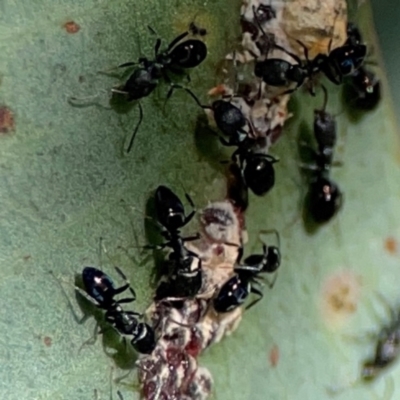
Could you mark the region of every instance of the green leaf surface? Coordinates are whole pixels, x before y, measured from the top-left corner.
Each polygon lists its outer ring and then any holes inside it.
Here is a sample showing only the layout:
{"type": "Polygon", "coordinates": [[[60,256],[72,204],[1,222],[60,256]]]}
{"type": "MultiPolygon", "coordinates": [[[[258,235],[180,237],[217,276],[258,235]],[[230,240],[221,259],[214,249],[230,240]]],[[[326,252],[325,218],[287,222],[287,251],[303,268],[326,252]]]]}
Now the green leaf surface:
{"type": "MultiPolygon", "coordinates": [[[[168,184],[178,192],[189,191],[199,208],[225,195],[224,168],[219,162],[229,155],[198,127],[199,110],[183,93],[176,93],[163,109],[167,85],[161,85],[156,93],[143,101],[144,119],[131,154],[127,156],[122,152],[138,119],[138,107],[119,112],[98,107],[72,107],[67,101],[69,96],[83,97],[98,94],[100,103],[108,106],[108,90],[119,81],[97,72],[153,52],[154,39],[145,26],[152,25],[166,43],[184,30],[194,18],[210,32],[206,39],[209,50],[208,60],[191,74],[193,87],[203,100],[208,89],[218,83],[215,71],[239,34],[239,2],[215,1],[83,1],[40,0],[24,2],[0,1],[0,121],[1,236],[0,327],[0,398],[5,400],[24,399],[94,399],[95,389],[106,399],[110,391],[110,367],[115,365],[114,378],[130,371],[135,357],[127,358],[111,333],[98,338],[96,344],[79,348],[93,333],[95,318],[78,325],[57,280],[48,273],[51,269],[60,281],[77,314],[91,310],[86,303],[79,307],[73,290],[74,276],[85,265],[98,265],[114,276],[112,265],[119,265],[128,275],[138,295],[137,310],[142,312],[151,301],[153,260],[134,247],[148,243],[143,220],[148,198],[158,184],[168,184]],[[81,28],[75,33],[68,33],[64,25],[72,20],[81,28]],[[106,250],[99,254],[99,237],[103,237],[106,250]],[[114,346],[118,353],[113,357],[104,353],[114,346]]],[[[362,360],[374,354],[374,343],[349,340],[347,336],[360,336],[379,327],[371,308],[386,316],[375,295],[382,292],[394,306],[398,298],[399,254],[387,252],[387,243],[395,243],[400,236],[400,146],[385,86],[385,96],[380,108],[356,120],[343,113],[338,117],[341,142],[338,157],[344,164],[333,172],[345,195],[345,206],[333,222],[313,232],[303,226],[301,203],[307,190],[299,170],[298,134],[311,128],[313,108],[320,105],[320,99],[313,100],[305,93],[297,93],[291,104],[295,116],[272,152],[282,159],[276,169],[276,188],[265,198],[251,198],[247,221],[250,240],[246,253],[258,249],[257,235],[260,229],[276,228],[281,232],[283,261],[277,284],[258,305],[246,313],[238,331],[207,351],[199,362],[211,370],[215,379],[214,397],[219,400],[329,399],[327,387],[345,385],[359,376],[362,360]],[[326,280],[340,273],[360,283],[360,294],[351,313],[337,323],[322,310],[326,280]]],[[[351,387],[339,394],[340,399],[370,399],[390,393],[398,367],[374,384],[351,387]]],[[[330,87],[329,110],[340,114],[343,108],[337,88],[330,87]]],[[[116,384],[127,399],[139,397],[135,390],[116,384]]],[[[366,14],[364,28],[372,26],[366,14]]],[[[134,372],[126,380],[134,382],[134,372]]]]}

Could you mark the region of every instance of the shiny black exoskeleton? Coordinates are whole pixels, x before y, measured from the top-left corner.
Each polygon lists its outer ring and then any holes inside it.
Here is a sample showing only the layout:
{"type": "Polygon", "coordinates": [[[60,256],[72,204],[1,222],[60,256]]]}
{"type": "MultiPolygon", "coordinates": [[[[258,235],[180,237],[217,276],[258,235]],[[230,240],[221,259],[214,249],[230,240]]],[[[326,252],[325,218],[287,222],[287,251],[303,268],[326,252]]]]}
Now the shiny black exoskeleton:
{"type": "MultiPolygon", "coordinates": [[[[362,66],[356,70],[347,78],[346,82],[349,86],[349,90],[346,94],[346,99],[349,104],[360,110],[368,111],[374,109],[379,104],[381,97],[381,86],[380,81],[373,72],[364,66],[362,66]]],[[[352,23],[348,23],[347,32],[348,38],[346,43],[349,45],[359,45],[362,41],[362,36],[357,26],[352,23]]]]}
{"type": "MultiPolygon", "coordinates": [[[[138,66],[133,72],[126,82],[121,88],[112,90],[115,93],[126,94],[128,101],[139,100],[150,95],[155,89],[162,78],[171,83],[169,73],[181,73],[188,69],[198,66],[207,57],[207,47],[203,41],[196,39],[189,39],[183,40],[191,33],[204,35],[206,30],[201,30],[193,25],[191,25],[191,30],[183,33],[176,37],[168,46],[165,50],[160,51],[161,39],[157,38],[154,50],[155,54],[155,59],[139,58],[138,62],[128,62],[117,66],[120,68],[138,66]]],[[[139,128],[143,116],[141,107],[139,102],[140,110],[140,119],[134,131],[127,149],[127,153],[131,150],[135,136],[139,128]]],[[[173,84],[168,97],[172,94],[173,84]]],[[[155,33],[150,27],[148,28],[155,33]]]]}
{"type": "MultiPolygon", "coordinates": [[[[332,82],[338,85],[342,83],[344,77],[352,75],[355,71],[361,67],[364,62],[367,52],[367,48],[356,36],[357,32],[351,31],[352,39],[347,41],[344,45],[331,50],[332,39],[328,47],[328,54],[319,54],[312,60],[309,59],[308,48],[301,41],[296,40],[299,45],[304,49],[304,55],[305,61],[301,60],[298,56],[275,44],[274,47],[281,50],[293,58],[297,64],[292,64],[286,60],[275,58],[268,58],[256,62],[254,71],[255,75],[263,80],[268,85],[278,87],[286,87],[295,84],[295,88],[289,89],[284,93],[289,93],[294,91],[301,86],[307,78],[311,82],[310,93],[314,96],[313,79],[317,73],[322,72],[332,82]]],[[[263,32],[260,23],[258,22],[259,28],[263,32]]]]}
{"type": "Polygon", "coordinates": [[[116,271],[124,280],[126,284],[116,289],[113,282],[109,276],[97,268],[91,267],[85,267],[82,272],[82,276],[85,292],[78,288],[77,289],[80,293],[87,294],[87,297],[98,307],[105,310],[105,318],[121,335],[131,337],[130,342],[137,352],[147,354],[151,353],[155,347],[156,343],[153,329],[147,323],[138,322],[137,318],[141,314],[131,311],[123,311],[121,304],[134,302],[136,298],[136,294],[122,271],[116,267],[116,271]],[[131,297],[117,300],[114,297],[122,293],[127,290],[130,291],[131,297]]]}
{"type": "MultiPolygon", "coordinates": [[[[230,278],[221,288],[213,301],[214,310],[219,313],[223,313],[231,311],[240,306],[245,302],[250,293],[256,294],[258,298],[249,304],[246,308],[248,309],[260,301],[263,296],[262,292],[259,288],[261,278],[260,274],[276,272],[280,265],[281,257],[279,247],[279,236],[276,230],[272,231],[278,237],[278,246],[269,246],[263,245],[263,254],[254,254],[247,257],[242,264],[241,259],[243,255],[243,248],[239,249],[238,259],[234,268],[235,275],[230,278]]],[[[268,282],[268,286],[272,288],[276,279],[276,275],[272,282],[268,282]]]]}
{"type": "Polygon", "coordinates": [[[367,49],[365,45],[360,43],[356,44],[343,44],[345,45],[335,48],[326,55],[324,54],[319,54],[312,62],[313,71],[322,71],[330,81],[338,85],[342,83],[344,77],[351,75],[359,68],[361,67],[364,62],[367,53],[367,49]]]}
{"type": "MultiPolygon", "coordinates": [[[[258,139],[252,138],[253,128],[251,122],[246,118],[241,110],[230,102],[226,100],[218,100],[213,102],[211,106],[202,105],[198,98],[191,90],[184,88],[200,107],[204,109],[213,111],[214,119],[217,126],[224,135],[219,137],[222,144],[226,146],[238,146],[232,156],[232,161],[239,165],[245,185],[252,190],[254,194],[261,196],[265,195],[275,184],[275,173],[273,165],[277,160],[273,156],[263,153],[260,144],[258,139]]],[[[244,195],[241,202],[246,203],[244,195]]],[[[261,142],[266,138],[260,138],[261,142]]]]}
{"type": "MultiPolygon", "coordinates": [[[[232,156],[232,161],[238,164],[242,172],[244,182],[249,189],[257,196],[262,196],[269,192],[273,187],[275,183],[275,175],[274,164],[279,161],[272,156],[261,151],[262,146],[259,145],[259,141],[263,141],[263,137],[260,140],[247,137],[244,141],[239,144],[237,149],[232,156]]],[[[230,143],[222,142],[223,144],[230,145],[230,143]]]]}
{"type": "MultiPolygon", "coordinates": [[[[170,270],[168,282],[163,282],[157,290],[156,299],[167,298],[177,298],[194,297],[202,287],[202,276],[201,261],[197,255],[185,247],[185,242],[198,239],[198,235],[183,238],[180,233],[180,229],[187,225],[193,217],[195,213],[195,209],[191,213],[186,216],[183,204],[177,195],[167,187],[162,185],[156,189],[155,196],[155,205],[157,216],[157,221],[161,224],[163,228],[161,232],[167,242],[155,247],[162,248],[169,247],[172,251],[169,256],[169,262],[170,270]]],[[[190,196],[186,194],[186,198],[193,208],[194,204],[190,196]]],[[[146,246],[151,248],[154,246],[146,246]]]]}
{"type": "Polygon", "coordinates": [[[326,111],[327,97],[327,90],[323,87],[325,95],[324,105],[321,110],[315,110],[314,115],[314,134],[318,147],[317,151],[313,151],[314,161],[314,165],[307,165],[306,168],[314,171],[314,175],[311,180],[308,195],[308,211],[316,223],[323,223],[329,221],[337,212],[340,208],[342,203],[342,194],[337,184],[329,178],[331,168],[333,163],[334,147],[337,139],[336,124],[334,117],[326,111]]]}
{"type": "Polygon", "coordinates": [[[252,130],[252,127],[250,122],[244,115],[240,108],[236,106],[228,100],[238,96],[225,96],[225,98],[214,101],[211,105],[203,105],[195,94],[189,89],[183,88],[195,101],[202,109],[212,111],[215,122],[220,131],[226,138],[228,143],[233,146],[238,145],[246,139],[252,130]]]}
{"type": "Polygon", "coordinates": [[[298,64],[293,64],[285,60],[277,58],[267,58],[261,61],[257,61],[255,64],[254,74],[263,80],[267,85],[277,87],[288,87],[293,84],[295,84],[294,89],[287,89],[286,94],[294,91],[301,86],[307,78],[312,78],[317,71],[312,63],[308,59],[308,51],[305,47],[306,57],[306,61],[303,62],[296,54],[294,54],[275,44],[274,47],[283,51],[294,59],[298,64]]]}

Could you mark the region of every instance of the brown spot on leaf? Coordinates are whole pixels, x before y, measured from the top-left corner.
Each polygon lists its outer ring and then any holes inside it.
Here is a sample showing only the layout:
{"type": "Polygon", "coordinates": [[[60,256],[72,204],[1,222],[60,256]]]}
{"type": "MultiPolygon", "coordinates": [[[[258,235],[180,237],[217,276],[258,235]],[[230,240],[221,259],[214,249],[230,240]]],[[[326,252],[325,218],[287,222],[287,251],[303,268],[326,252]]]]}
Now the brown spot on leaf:
{"type": "Polygon", "coordinates": [[[52,345],[52,341],[51,337],[47,336],[44,336],[43,341],[46,346],[49,347],[52,345]]]}
{"type": "Polygon", "coordinates": [[[340,325],[351,315],[356,312],[360,293],[361,280],[359,276],[350,271],[342,271],[329,276],[324,282],[322,290],[322,296],[321,309],[323,317],[328,325],[335,326],[340,325]]]}
{"type": "Polygon", "coordinates": [[[6,106],[2,105],[0,105],[0,134],[7,134],[13,131],[14,131],[15,127],[14,115],[12,111],[6,106]]]}
{"type": "Polygon", "coordinates": [[[276,367],[279,361],[280,354],[279,351],[279,347],[275,344],[274,344],[270,351],[269,356],[270,365],[273,367],[276,367]]]}
{"type": "Polygon", "coordinates": [[[385,248],[389,254],[395,254],[397,251],[397,241],[393,237],[389,237],[385,239],[385,248]]]}
{"type": "Polygon", "coordinates": [[[75,22],[71,20],[69,21],[67,21],[63,26],[67,32],[68,33],[73,34],[77,33],[80,29],[80,25],[79,25],[75,22]]]}
{"type": "Polygon", "coordinates": [[[29,261],[31,259],[31,255],[26,255],[24,256],[23,257],[24,262],[25,261],[29,261]]]}

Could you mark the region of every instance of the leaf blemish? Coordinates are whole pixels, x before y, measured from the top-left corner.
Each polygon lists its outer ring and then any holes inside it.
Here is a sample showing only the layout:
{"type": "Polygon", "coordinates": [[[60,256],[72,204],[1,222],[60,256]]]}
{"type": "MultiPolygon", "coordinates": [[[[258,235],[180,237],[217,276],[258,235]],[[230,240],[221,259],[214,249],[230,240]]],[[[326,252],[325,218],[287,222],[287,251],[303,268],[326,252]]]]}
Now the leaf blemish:
{"type": "Polygon", "coordinates": [[[388,253],[392,255],[397,253],[397,242],[395,238],[391,237],[387,237],[385,240],[385,244],[384,245],[385,249],[388,253]]]}
{"type": "Polygon", "coordinates": [[[274,344],[270,351],[269,356],[270,365],[275,368],[278,364],[280,356],[279,348],[278,345],[274,344]]]}
{"type": "Polygon", "coordinates": [[[15,124],[14,115],[12,111],[6,106],[2,105],[0,105],[0,134],[7,134],[15,130],[15,124]]]}
{"type": "Polygon", "coordinates": [[[52,341],[51,337],[47,336],[44,336],[43,341],[46,346],[49,347],[52,345],[52,341]]]}
{"type": "Polygon", "coordinates": [[[361,280],[359,276],[350,271],[342,271],[329,276],[324,282],[322,290],[322,300],[321,309],[323,317],[326,323],[331,326],[335,326],[340,325],[347,320],[349,316],[356,312],[360,294],[361,280]]]}
{"type": "Polygon", "coordinates": [[[79,25],[75,22],[71,20],[69,21],[67,21],[63,26],[65,29],[67,33],[73,34],[77,33],[80,29],[80,25],[79,25]]]}

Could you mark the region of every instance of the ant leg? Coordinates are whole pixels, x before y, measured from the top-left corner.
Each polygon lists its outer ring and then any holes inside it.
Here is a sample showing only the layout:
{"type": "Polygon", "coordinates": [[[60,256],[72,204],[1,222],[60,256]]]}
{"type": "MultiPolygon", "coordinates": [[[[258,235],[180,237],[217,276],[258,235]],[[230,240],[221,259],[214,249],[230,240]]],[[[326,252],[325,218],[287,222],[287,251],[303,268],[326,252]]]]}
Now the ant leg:
{"type": "Polygon", "coordinates": [[[144,249],[151,250],[162,250],[169,246],[170,246],[170,242],[167,242],[160,244],[157,245],[149,244],[141,247],[144,249]]]}
{"type": "Polygon", "coordinates": [[[164,107],[166,103],[172,95],[175,89],[186,89],[182,86],[174,83],[171,83],[170,86],[169,91],[168,91],[164,105],[164,107]]]}
{"type": "Polygon", "coordinates": [[[193,241],[198,240],[202,237],[201,236],[198,232],[196,235],[182,238],[183,242],[193,241]]]}
{"type": "Polygon", "coordinates": [[[140,102],[138,103],[139,107],[139,120],[134,130],[132,135],[127,149],[127,153],[129,153],[131,151],[135,137],[140,126],[142,122],[143,118],[143,109],[140,102]]]}
{"type": "Polygon", "coordinates": [[[161,44],[161,40],[158,36],[159,36],[155,30],[150,26],[148,25],[147,27],[152,34],[156,36],[157,36],[156,43],[155,42],[154,50],[155,58],[157,58],[158,54],[161,44]]]}
{"type": "Polygon", "coordinates": [[[320,167],[314,164],[298,163],[299,167],[302,169],[315,172],[316,171],[320,171],[320,167]]]}
{"type": "Polygon", "coordinates": [[[113,93],[125,95],[129,95],[129,93],[127,91],[121,90],[117,88],[112,88],[111,91],[113,93]]]}
{"type": "Polygon", "coordinates": [[[251,287],[250,292],[255,294],[260,297],[253,301],[244,309],[248,310],[260,301],[263,297],[263,293],[258,289],[252,286],[251,287]]]}
{"type": "Polygon", "coordinates": [[[302,65],[302,60],[295,54],[291,52],[290,52],[281,46],[276,44],[274,44],[274,48],[276,48],[284,52],[290,56],[300,65],[302,65]]]}
{"type": "MultiPolygon", "coordinates": [[[[280,248],[280,236],[279,232],[275,229],[270,229],[266,230],[260,230],[259,233],[267,235],[271,234],[275,235],[277,242],[277,247],[280,248]]],[[[265,243],[262,240],[260,241],[263,243],[265,243]]]]}
{"type": "Polygon", "coordinates": [[[198,98],[190,89],[184,87],[180,87],[183,89],[194,99],[197,104],[197,105],[203,109],[207,109],[212,110],[212,107],[210,106],[205,105],[201,104],[200,100],[198,98]]]}
{"type": "Polygon", "coordinates": [[[325,112],[326,110],[326,108],[328,100],[328,93],[327,89],[325,85],[321,84],[321,87],[324,93],[324,97],[323,106],[321,110],[321,111],[325,112]]]}
{"type": "MultiPolygon", "coordinates": [[[[227,140],[223,137],[219,135],[218,134],[219,141],[225,146],[234,146],[231,142],[227,140]]],[[[233,155],[232,156],[233,158],[233,155]]]]}
{"type": "Polygon", "coordinates": [[[193,20],[189,25],[189,29],[188,27],[189,32],[193,35],[203,36],[207,35],[207,31],[205,28],[201,28],[196,25],[194,21],[196,17],[196,15],[193,19],[193,20]]]}
{"type": "Polygon", "coordinates": [[[311,61],[309,59],[309,50],[305,44],[299,40],[296,39],[296,41],[303,49],[305,58],[307,62],[311,61]]]}
{"type": "Polygon", "coordinates": [[[124,68],[134,66],[139,64],[135,62],[127,62],[122,64],[121,64],[116,67],[117,68],[124,68]]]}
{"type": "Polygon", "coordinates": [[[167,53],[168,52],[179,42],[190,33],[187,31],[177,36],[169,45],[167,49],[167,53]]]}
{"type": "Polygon", "coordinates": [[[263,278],[267,283],[267,287],[268,285],[269,289],[273,289],[273,288],[275,284],[277,279],[278,273],[275,273],[274,277],[273,277],[272,281],[269,281],[269,279],[265,277],[263,278]]]}
{"type": "MultiPolygon", "coordinates": [[[[63,294],[66,299],[69,308],[71,312],[76,323],[81,324],[83,324],[89,317],[89,315],[84,315],[80,318],[75,311],[69,298],[64,288],[59,280],[52,271],[48,271],[53,277],[56,281],[57,283],[60,287],[63,294]]],[[[90,301],[97,306],[97,304],[93,302],[91,298],[90,297],[90,301]]]]}
{"type": "Polygon", "coordinates": [[[120,400],[124,400],[122,393],[121,393],[118,389],[117,394],[120,400]]]}
{"type": "Polygon", "coordinates": [[[236,264],[240,265],[240,262],[243,257],[244,254],[244,250],[243,246],[240,246],[238,250],[238,256],[237,254],[236,264]]]}
{"type": "Polygon", "coordinates": [[[96,321],[96,323],[92,337],[91,337],[82,343],[78,350],[78,353],[81,353],[80,352],[83,348],[84,347],[88,345],[92,346],[93,345],[97,342],[97,339],[98,335],[102,333],[98,323],[96,321]]]}
{"type": "Polygon", "coordinates": [[[121,293],[127,289],[130,291],[134,299],[133,301],[136,300],[136,294],[134,290],[131,286],[130,282],[127,278],[126,276],[119,267],[115,266],[115,268],[117,272],[122,278],[124,280],[125,284],[123,287],[117,289],[116,288],[114,293],[117,294],[121,293]]]}

